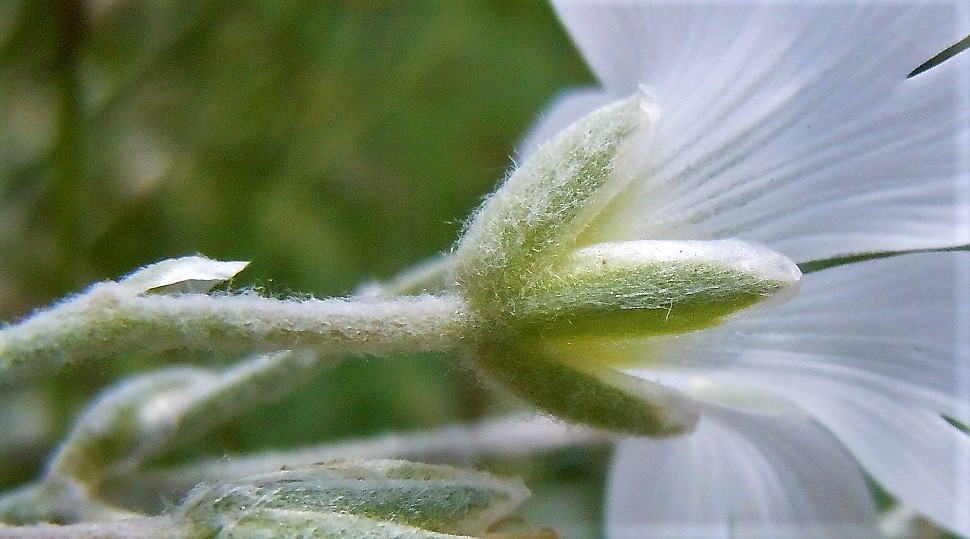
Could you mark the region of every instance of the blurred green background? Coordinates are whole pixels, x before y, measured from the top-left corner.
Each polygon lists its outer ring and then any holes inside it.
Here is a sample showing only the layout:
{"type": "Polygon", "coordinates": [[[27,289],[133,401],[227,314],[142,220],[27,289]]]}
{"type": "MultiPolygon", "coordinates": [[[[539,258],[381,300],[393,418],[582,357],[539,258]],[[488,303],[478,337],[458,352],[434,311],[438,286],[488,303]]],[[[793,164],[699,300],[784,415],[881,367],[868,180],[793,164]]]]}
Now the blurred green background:
{"type": "MultiPolygon", "coordinates": [[[[385,278],[452,246],[464,219],[506,173],[518,138],[557,91],[592,80],[546,3],[535,1],[438,1],[256,2],[158,0],[0,1],[0,320],[12,321],[94,281],[116,277],[154,260],[199,252],[214,258],[253,261],[234,286],[256,286],[270,294],[345,295],[365,281],[385,278]]],[[[174,458],[184,460],[468,421],[510,409],[514,405],[476,382],[449,357],[403,357],[349,362],[322,374],[289,398],[233,422],[181,450],[174,458]]],[[[143,357],[69,372],[36,387],[3,390],[0,399],[0,486],[7,487],[31,478],[85,401],[114,379],[152,366],[143,357]]],[[[500,472],[522,474],[537,496],[524,512],[535,525],[555,525],[565,536],[595,535],[606,455],[604,450],[569,450],[530,460],[484,463],[500,472]]]]}

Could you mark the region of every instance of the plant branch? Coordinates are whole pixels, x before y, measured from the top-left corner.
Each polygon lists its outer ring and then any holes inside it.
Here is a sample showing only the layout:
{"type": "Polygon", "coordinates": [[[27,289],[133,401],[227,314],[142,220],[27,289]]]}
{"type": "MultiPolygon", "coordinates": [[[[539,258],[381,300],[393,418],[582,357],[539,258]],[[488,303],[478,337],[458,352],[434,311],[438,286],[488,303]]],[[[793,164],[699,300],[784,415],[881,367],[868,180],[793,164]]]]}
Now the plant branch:
{"type": "Polygon", "coordinates": [[[522,414],[485,421],[475,425],[459,425],[405,434],[392,434],[376,437],[314,446],[288,451],[274,452],[213,460],[170,469],[145,472],[140,471],[110,480],[102,487],[105,499],[124,499],[133,508],[157,511],[158,494],[177,499],[200,481],[228,481],[276,469],[302,466],[335,459],[398,458],[408,460],[456,464],[486,455],[524,455],[578,445],[607,444],[616,438],[612,433],[564,423],[542,416],[522,414]]]}

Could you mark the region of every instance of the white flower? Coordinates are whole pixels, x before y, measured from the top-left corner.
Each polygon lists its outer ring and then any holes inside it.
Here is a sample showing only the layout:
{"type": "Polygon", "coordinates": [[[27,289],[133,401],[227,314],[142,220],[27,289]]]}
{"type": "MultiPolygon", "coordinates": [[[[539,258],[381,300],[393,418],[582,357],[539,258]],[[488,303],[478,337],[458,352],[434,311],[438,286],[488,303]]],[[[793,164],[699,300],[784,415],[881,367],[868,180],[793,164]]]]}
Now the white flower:
{"type": "MultiPolygon", "coordinates": [[[[648,159],[625,190],[597,217],[589,241],[738,239],[759,242],[811,269],[812,263],[868,253],[933,250],[970,244],[970,53],[961,54],[916,77],[906,77],[916,67],[970,32],[970,5],[958,0],[935,2],[707,2],[555,2],[559,14],[602,86],[567,94],[549,109],[527,142],[525,151],[592,109],[632,94],[641,86],[656,97],[659,115],[648,159]]],[[[641,362],[626,371],[680,390],[701,402],[702,417],[694,433],[661,440],[635,438],[619,443],[609,483],[606,524],[612,536],[767,536],[867,534],[875,531],[876,510],[866,475],[903,502],[949,530],[970,536],[970,438],[943,418],[970,424],[970,252],[916,253],[842,265],[804,275],[801,292],[786,305],[749,311],[717,327],[683,335],[642,338],[619,360],[641,362]]]]}

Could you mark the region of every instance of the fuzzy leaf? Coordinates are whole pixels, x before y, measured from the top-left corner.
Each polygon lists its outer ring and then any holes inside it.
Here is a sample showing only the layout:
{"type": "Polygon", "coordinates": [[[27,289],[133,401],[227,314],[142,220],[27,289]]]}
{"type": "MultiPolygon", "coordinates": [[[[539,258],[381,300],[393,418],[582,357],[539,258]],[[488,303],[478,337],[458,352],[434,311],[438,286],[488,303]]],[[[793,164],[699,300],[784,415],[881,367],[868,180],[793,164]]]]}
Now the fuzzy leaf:
{"type": "Polygon", "coordinates": [[[299,530],[315,534],[330,530],[318,536],[377,537],[393,528],[414,529],[414,537],[436,537],[440,534],[479,535],[518,507],[528,496],[528,491],[519,480],[499,478],[483,472],[463,470],[447,466],[421,464],[398,460],[349,461],[339,460],[295,469],[285,469],[219,484],[201,484],[186,496],[179,509],[188,519],[218,534],[234,533],[233,527],[243,523],[251,530],[263,529],[265,533],[300,534],[299,530]]]}

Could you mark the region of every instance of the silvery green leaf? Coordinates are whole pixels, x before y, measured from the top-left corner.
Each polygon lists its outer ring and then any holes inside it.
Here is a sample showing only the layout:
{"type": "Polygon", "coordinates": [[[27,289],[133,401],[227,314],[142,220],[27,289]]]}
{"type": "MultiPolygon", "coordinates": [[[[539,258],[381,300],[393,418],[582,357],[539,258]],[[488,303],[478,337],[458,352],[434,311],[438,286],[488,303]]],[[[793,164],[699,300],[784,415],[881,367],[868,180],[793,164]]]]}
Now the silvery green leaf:
{"type": "Polygon", "coordinates": [[[259,507],[239,517],[230,517],[221,522],[211,536],[207,532],[203,535],[221,539],[226,538],[314,538],[385,539],[391,537],[398,539],[452,539],[470,536],[464,535],[444,534],[414,527],[381,520],[347,514],[289,509],[267,508],[259,507]]]}
{"type": "Polygon", "coordinates": [[[178,510],[187,519],[217,535],[263,536],[290,535],[328,537],[385,537],[391,529],[401,532],[403,537],[438,537],[444,534],[464,536],[481,534],[520,505],[530,495],[520,480],[499,478],[484,472],[465,470],[447,466],[422,464],[399,460],[378,460],[360,461],[338,460],[299,468],[285,469],[222,483],[203,483],[190,492],[181,503],[178,510]]]}

